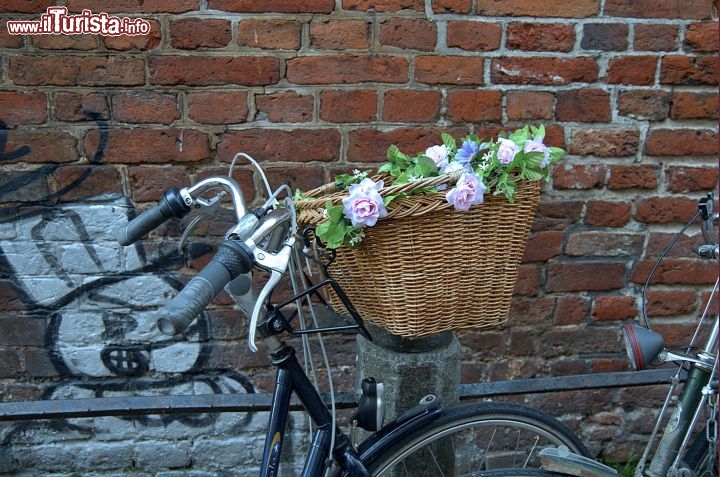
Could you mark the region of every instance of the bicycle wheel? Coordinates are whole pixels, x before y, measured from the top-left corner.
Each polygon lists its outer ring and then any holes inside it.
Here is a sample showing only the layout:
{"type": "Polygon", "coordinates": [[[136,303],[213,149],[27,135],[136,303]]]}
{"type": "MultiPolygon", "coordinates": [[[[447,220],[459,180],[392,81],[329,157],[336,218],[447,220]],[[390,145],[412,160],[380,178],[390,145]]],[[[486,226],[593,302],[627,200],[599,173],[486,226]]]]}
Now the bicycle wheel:
{"type": "Polygon", "coordinates": [[[561,423],[547,414],[523,406],[507,403],[488,402],[454,407],[448,409],[436,420],[404,437],[401,441],[377,455],[373,461],[365,463],[373,476],[417,476],[471,476],[480,471],[495,469],[520,468],[539,468],[541,464],[538,454],[544,447],[564,445],[574,452],[588,456],[588,451],[575,435],[561,423]]]}

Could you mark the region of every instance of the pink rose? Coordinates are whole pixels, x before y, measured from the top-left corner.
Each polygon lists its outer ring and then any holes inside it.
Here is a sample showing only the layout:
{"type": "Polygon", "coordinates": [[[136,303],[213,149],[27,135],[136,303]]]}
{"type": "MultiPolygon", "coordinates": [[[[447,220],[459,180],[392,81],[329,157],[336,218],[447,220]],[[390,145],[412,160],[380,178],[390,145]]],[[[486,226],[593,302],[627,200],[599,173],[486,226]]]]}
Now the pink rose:
{"type": "Polygon", "coordinates": [[[449,191],[446,195],[446,200],[454,206],[456,210],[468,211],[471,206],[482,203],[484,199],[484,194],[486,187],[480,178],[475,174],[469,173],[464,173],[457,182],[454,188],[449,191]]]}
{"type": "Polygon", "coordinates": [[[501,164],[509,164],[514,159],[515,155],[519,152],[519,148],[512,140],[504,138],[499,139],[500,146],[497,152],[497,157],[501,164]]]}
{"type": "Polygon", "coordinates": [[[384,184],[382,180],[376,183],[369,178],[365,178],[358,184],[350,186],[348,190],[349,196],[342,199],[344,216],[347,219],[351,221],[353,227],[361,227],[374,226],[379,218],[383,218],[387,216],[387,211],[384,205],[383,199],[379,192],[384,184]]]}

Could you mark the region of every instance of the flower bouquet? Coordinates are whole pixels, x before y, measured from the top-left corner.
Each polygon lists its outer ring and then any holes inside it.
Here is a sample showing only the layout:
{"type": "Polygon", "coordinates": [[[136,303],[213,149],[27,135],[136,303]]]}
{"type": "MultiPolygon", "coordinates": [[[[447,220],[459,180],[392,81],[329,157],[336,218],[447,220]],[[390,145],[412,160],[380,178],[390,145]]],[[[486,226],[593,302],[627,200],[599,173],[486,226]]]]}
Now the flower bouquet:
{"type": "Polygon", "coordinates": [[[388,149],[387,160],[374,175],[358,171],[337,176],[335,182],[295,197],[299,223],[315,227],[316,236],[329,248],[336,249],[336,260],[328,271],[340,284],[363,317],[400,336],[418,337],[449,330],[495,326],[506,320],[521,258],[538,202],[542,180],[549,178],[552,165],[564,155],[564,150],[544,145],[544,127],[526,126],[511,133],[501,133],[496,139],[483,140],[472,133],[458,141],[449,134],[442,134],[442,143],[411,156],[392,146],[388,149]]]}

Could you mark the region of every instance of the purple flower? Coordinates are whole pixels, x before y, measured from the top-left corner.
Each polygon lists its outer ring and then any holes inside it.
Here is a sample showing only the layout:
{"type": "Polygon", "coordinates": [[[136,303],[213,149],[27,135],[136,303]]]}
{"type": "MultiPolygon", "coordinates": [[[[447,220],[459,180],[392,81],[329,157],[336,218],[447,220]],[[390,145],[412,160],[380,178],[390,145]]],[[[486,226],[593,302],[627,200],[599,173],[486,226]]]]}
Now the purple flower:
{"type": "Polygon", "coordinates": [[[456,210],[468,211],[472,205],[483,203],[486,188],[481,179],[476,174],[470,173],[464,173],[457,182],[454,188],[449,191],[446,195],[446,200],[454,206],[456,210]]]}
{"type": "Polygon", "coordinates": [[[469,166],[469,165],[479,151],[479,146],[474,142],[469,140],[465,140],[460,148],[457,152],[455,157],[456,161],[465,166],[469,166]]]}
{"type": "Polygon", "coordinates": [[[349,196],[342,199],[344,216],[347,219],[351,221],[353,227],[361,227],[374,226],[379,218],[383,218],[387,216],[387,211],[384,205],[383,199],[379,192],[385,183],[381,180],[376,183],[369,178],[365,178],[360,183],[350,186],[348,190],[349,196]]]}
{"type": "Polygon", "coordinates": [[[524,152],[541,152],[545,155],[540,165],[541,168],[546,167],[550,160],[550,149],[544,145],[542,141],[533,139],[526,142],[524,148],[524,152]]]}
{"type": "Polygon", "coordinates": [[[504,138],[500,138],[499,141],[500,146],[497,152],[497,157],[501,164],[508,164],[513,161],[515,155],[519,152],[519,148],[512,140],[504,138]]]}

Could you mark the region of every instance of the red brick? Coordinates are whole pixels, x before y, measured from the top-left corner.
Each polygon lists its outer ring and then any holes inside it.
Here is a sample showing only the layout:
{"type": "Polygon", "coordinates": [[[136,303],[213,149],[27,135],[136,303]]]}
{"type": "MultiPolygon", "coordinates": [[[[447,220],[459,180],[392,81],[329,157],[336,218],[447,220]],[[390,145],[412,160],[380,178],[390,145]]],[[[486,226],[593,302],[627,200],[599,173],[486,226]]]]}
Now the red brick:
{"type": "Polygon", "coordinates": [[[381,23],[380,22],[379,40],[381,45],[395,47],[405,50],[410,50],[431,51],[435,48],[437,41],[437,27],[435,23],[427,20],[421,19],[391,18],[381,23]]]}
{"type": "Polygon", "coordinates": [[[601,157],[622,157],[633,156],[637,153],[640,139],[640,134],[638,130],[631,129],[611,130],[590,129],[572,130],[568,151],[572,155],[591,155],[601,157]]]}
{"type": "Polygon", "coordinates": [[[551,292],[578,291],[600,291],[624,288],[626,269],[624,263],[600,262],[574,262],[572,263],[550,263],[547,267],[547,278],[546,291],[551,292]]]}
{"type": "Polygon", "coordinates": [[[85,51],[92,50],[97,48],[97,37],[93,35],[37,35],[32,37],[32,43],[36,48],[50,50],[76,50],[85,51]]]}
{"type": "Polygon", "coordinates": [[[705,129],[692,130],[686,129],[656,129],[649,132],[646,140],[645,151],[648,155],[655,156],[692,156],[717,155],[717,135],[716,131],[705,129]]]}
{"type": "Polygon", "coordinates": [[[440,92],[436,91],[400,90],[390,90],[385,93],[383,105],[383,118],[385,121],[398,122],[432,122],[436,120],[440,112],[442,97],[440,92]]]}
{"type": "Polygon", "coordinates": [[[596,321],[625,321],[636,317],[638,312],[635,302],[635,297],[631,296],[610,295],[606,296],[599,296],[593,301],[592,312],[592,318],[596,321]]]}
{"type": "Polygon", "coordinates": [[[565,254],[569,256],[604,257],[638,256],[642,253],[644,242],[644,234],[625,233],[601,231],[579,231],[577,232],[569,233],[565,247],[565,254]]]}
{"type": "Polygon", "coordinates": [[[231,24],[229,20],[215,19],[184,18],[179,20],[175,20],[170,23],[170,28],[171,44],[173,48],[191,50],[199,48],[222,48],[228,46],[232,36],[231,29],[231,24]]]}
{"type": "Polygon", "coordinates": [[[575,33],[572,25],[557,23],[553,24],[529,22],[513,22],[508,25],[507,32],[506,47],[510,49],[526,51],[551,51],[568,52],[573,49],[575,41],[575,33]]]}
{"type": "Polygon", "coordinates": [[[666,179],[668,191],[678,193],[708,191],[716,189],[718,185],[718,167],[712,167],[705,168],[699,167],[672,166],[668,166],[666,170],[666,179]]]}
{"type": "Polygon", "coordinates": [[[625,116],[641,120],[661,121],[667,118],[669,114],[671,103],[671,93],[666,91],[654,90],[631,90],[619,92],[618,103],[617,109],[619,114],[625,116]]]}
{"type": "Polygon", "coordinates": [[[235,84],[247,86],[258,86],[276,84],[280,78],[280,64],[278,59],[266,56],[260,57],[253,57],[183,56],[169,55],[167,56],[154,56],[149,59],[150,82],[153,84],[166,85],[205,86],[216,85],[235,84]]]}
{"type": "Polygon", "coordinates": [[[185,167],[172,166],[168,167],[158,167],[132,166],[128,168],[128,178],[131,188],[132,199],[136,202],[151,202],[158,201],[162,196],[164,191],[172,187],[186,187],[190,182],[189,174],[185,167]]]}
{"type": "Polygon", "coordinates": [[[585,164],[581,165],[575,164],[558,164],[553,171],[553,187],[558,190],[565,190],[570,189],[583,190],[603,187],[605,183],[606,169],[604,165],[598,164],[585,164]]]}
{"type": "Polygon", "coordinates": [[[558,297],[555,311],[554,324],[558,326],[577,324],[584,324],[590,310],[590,299],[581,296],[571,295],[566,295],[558,297]]]}
{"type": "Polygon", "coordinates": [[[257,19],[248,19],[239,21],[238,30],[238,42],[239,46],[244,47],[270,49],[281,49],[296,50],[300,48],[301,42],[302,23],[296,21],[276,19],[265,20],[257,19]]]}
{"type": "Polygon", "coordinates": [[[589,225],[604,227],[622,227],[629,223],[631,216],[631,204],[627,202],[616,202],[597,200],[588,201],[585,219],[585,223],[589,225]]]}
{"type": "Polygon", "coordinates": [[[372,121],[377,119],[378,92],[374,90],[367,89],[363,90],[331,90],[323,91],[320,96],[320,118],[323,120],[337,123],[364,122],[372,121]]]}
{"type": "Polygon", "coordinates": [[[719,34],[718,21],[714,21],[693,23],[688,27],[685,34],[685,44],[689,51],[704,52],[710,53],[718,51],[718,38],[719,34]]]}
{"type": "Polygon", "coordinates": [[[502,32],[501,25],[494,23],[454,20],[447,23],[447,46],[460,48],[469,51],[489,51],[496,50],[500,47],[502,32]]]}
{"type": "Polygon", "coordinates": [[[578,222],[582,214],[583,202],[568,200],[541,200],[538,206],[532,227],[532,231],[551,230],[564,230],[565,228],[578,222]]]}
{"type": "Polygon", "coordinates": [[[687,258],[691,256],[691,249],[702,243],[703,239],[699,231],[693,235],[683,234],[669,251],[665,251],[669,245],[676,237],[677,231],[672,232],[650,232],[646,250],[646,258],[657,258],[665,252],[667,257],[674,257],[687,258]]]}
{"type": "Polygon", "coordinates": [[[10,58],[9,76],[14,85],[33,86],[109,86],[113,85],[122,86],[137,86],[145,84],[145,71],[144,60],[137,58],[129,58],[111,55],[106,57],[88,56],[16,56],[10,58]]]}
{"type": "Polygon", "coordinates": [[[0,121],[7,126],[13,126],[21,124],[43,124],[47,119],[47,100],[45,94],[41,92],[32,92],[0,91],[0,121]]]}
{"type": "Polygon", "coordinates": [[[122,195],[122,189],[118,172],[115,168],[108,166],[100,166],[92,165],[90,166],[64,166],[59,168],[53,173],[53,177],[57,191],[65,191],[60,197],[60,201],[67,202],[73,202],[84,199],[96,197],[100,197],[106,194],[122,195]]]}
{"type": "Polygon", "coordinates": [[[472,8],[472,0],[432,0],[432,9],[434,13],[460,13],[465,14],[470,12],[472,8]]]}
{"type": "Polygon", "coordinates": [[[8,164],[20,161],[31,163],[65,163],[78,161],[79,157],[76,138],[72,134],[53,129],[41,129],[29,131],[9,129],[7,133],[4,152],[10,152],[21,151],[26,148],[27,154],[22,155],[18,158],[9,159],[3,158],[2,164],[8,164]]]}
{"type": "Polygon", "coordinates": [[[670,117],[673,119],[718,119],[718,93],[715,92],[709,93],[690,91],[678,91],[672,93],[672,101],[670,111],[670,117]]]}
{"type": "Polygon", "coordinates": [[[370,25],[364,20],[313,20],[309,26],[310,46],[313,48],[333,50],[366,49],[370,47],[370,25]]]}
{"type": "Polygon", "coordinates": [[[518,273],[513,291],[513,295],[534,296],[538,295],[540,287],[540,268],[536,265],[529,265],[525,264],[518,267],[518,273]]]}
{"type": "MultiPolygon", "coordinates": [[[[649,284],[680,285],[704,285],[713,284],[717,278],[717,263],[713,263],[694,259],[685,259],[665,258],[657,268],[649,284]]],[[[636,263],[631,273],[630,280],[635,283],[645,283],[651,270],[655,264],[655,260],[643,260],[636,263]]]]}
{"type": "Polygon", "coordinates": [[[188,93],[188,117],[195,122],[206,124],[231,124],[244,123],[248,118],[248,105],[247,100],[248,94],[242,91],[205,92],[198,91],[188,93]]]}
{"type": "Polygon", "coordinates": [[[545,297],[523,297],[519,296],[512,299],[508,320],[510,326],[509,330],[516,330],[519,334],[524,335],[523,341],[528,340],[530,346],[521,345],[517,347],[518,335],[514,334],[510,336],[511,348],[515,348],[514,352],[521,353],[532,353],[533,345],[533,336],[528,336],[526,324],[536,328],[529,333],[536,334],[536,329],[544,324],[548,325],[552,323],[552,317],[555,301],[553,298],[545,297]]]}
{"type": "Polygon", "coordinates": [[[524,262],[544,262],[556,256],[560,255],[564,236],[564,232],[552,230],[550,231],[542,231],[531,233],[527,241],[522,260],[524,262]]]}
{"type": "Polygon", "coordinates": [[[301,95],[294,92],[278,92],[269,94],[255,96],[255,102],[258,113],[258,119],[266,119],[272,122],[309,122],[313,120],[313,107],[314,101],[312,96],[306,95],[301,95]]]}
{"type": "Polygon", "coordinates": [[[431,84],[481,85],[484,84],[483,76],[484,68],[484,62],[483,58],[475,56],[419,56],[415,58],[415,80],[420,83],[431,84]]]}
{"type": "Polygon", "coordinates": [[[333,12],[335,5],[334,0],[286,0],[282,2],[278,2],[273,0],[208,0],[208,8],[212,10],[217,10],[242,13],[315,13],[328,14],[333,12]]]}
{"type": "Polygon", "coordinates": [[[111,100],[114,118],[119,122],[130,123],[151,123],[170,124],[174,121],[180,118],[180,112],[178,106],[178,100],[176,94],[164,93],[159,93],[151,91],[141,91],[135,92],[119,93],[112,96],[111,100]]]}
{"type": "Polygon", "coordinates": [[[386,131],[370,128],[366,128],[350,131],[348,139],[347,161],[353,162],[380,163],[386,161],[387,148],[394,144],[398,146],[400,150],[409,154],[415,154],[433,145],[439,144],[441,140],[440,136],[443,131],[447,131],[455,137],[460,137],[467,133],[466,129],[460,128],[447,130],[447,128],[440,129],[431,127],[406,127],[386,131]]]}
{"type": "Polygon", "coordinates": [[[660,75],[660,84],[685,85],[718,85],[718,55],[697,56],[667,55],[661,60],[660,75]]]}
{"type": "Polygon", "coordinates": [[[562,0],[548,0],[541,2],[529,2],[525,0],[477,0],[477,14],[488,16],[518,16],[551,17],[581,18],[599,15],[599,4],[598,0],[580,0],[569,3],[562,0]]]}
{"type": "Polygon", "coordinates": [[[15,35],[9,35],[7,28],[7,20],[0,20],[0,48],[17,49],[24,47],[24,41],[23,36],[15,35]]]}
{"type": "Polygon", "coordinates": [[[318,161],[327,162],[339,160],[340,154],[341,139],[339,131],[332,129],[297,129],[293,130],[261,129],[247,129],[249,130],[231,131],[222,134],[217,149],[217,159],[224,162],[230,162],[235,154],[240,151],[245,152],[260,162],[311,162],[318,161]]]}
{"type": "Polygon", "coordinates": [[[157,20],[150,18],[145,19],[150,25],[150,32],[146,35],[135,35],[105,36],[100,38],[106,49],[120,51],[128,51],[132,50],[143,51],[151,50],[159,47],[162,39],[162,31],[160,23],[157,20]]]}
{"type": "Polygon", "coordinates": [[[424,12],[424,0],[342,0],[342,9],[347,10],[374,11],[382,13],[392,13],[407,10],[418,12],[424,12]]]}
{"type": "Polygon", "coordinates": [[[518,119],[535,120],[540,119],[547,120],[552,119],[553,115],[554,95],[551,93],[538,92],[508,91],[506,99],[506,112],[509,119],[518,119]]]}
{"type": "Polygon", "coordinates": [[[54,118],[58,120],[71,122],[82,121],[87,121],[92,113],[104,118],[109,118],[110,114],[107,98],[102,94],[90,93],[86,94],[66,92],[58,92],[53,95],[52,103],[53,107],[52,110],[54,118]]]}
{"type": "Polygon", "coordinates": [[[669,18],[674,20],[685,19],[703,19],[711,17],[713,9],[713,0],[687,0],[680,3],[674,0],[637,0],[630,2],[626,0],[607,0],[605,4],[604,15],[612,17],[651,18],[669,18]]]}
{"type": "Polygon", "coordinates": [[[608,189],[614,190],[633,189],[645,189],[652,190],[657,188],[658,184],[658,180],[659,166],[652,164],[633,164],[631,165],[614,165],[610,167],[610,178],[608,182],[608,189]]]}
{"type": "Polygon", "coordinates": [[[670,316],[687,314],[693,312],[696,307],[696,292],[689,290],[649,290],[647,294],[647,303],[646,308],[648,316],[670,316]]]}
{"type": "Polygon", "coordinates": [[[648,197],[640,200],[636,205],[635,219],[641,222],[652,223],[685,223],[693,217],[697,209],[697,204],[695,200],[683,198],[667,197],[648,197]]]}
{"type": "Polygon", "coordinates": [[[269,167],[265,169],[269,183],[273,185],[288,184],[293,191],[297,189],[304,191],[308,191],[319,187],[325,183],[324,169],[317,167],[286,167],[269,167]]]}
{"type": "MultiPolygon", "coordinates": [[[[209,139],[206,134],[190,129],[163,128],[158,130],[152,129],[113,129],[109,135],[105,151],[105,163],[125,163],[129,164],[148,163],[194,162],[210,159],[209,139]]],[[[84,137],[85,150],[96,150],[100,139],[99,131],[91,131],[84,137]]]]}
{"type": "Polygon", "coordinates": [[[639,56],[627,56],[614,58],[609,61],[606,79],[606,83],[611,84],[640,85],[653,85],[655,81],[655,75],[657,63],[657,57],[653,56],[639,56]]]}
{"type": "Polygon", "coordinates": [[[57,1],[47,0],[5,0],[0,6],[0,13],[45,13],[48,7],[57,5],[57,1]]]}
{"type": "Polygon", "coordinates": [[[564,58],[542,58],[532,57],[530,58],[498,58],[493,60],[491,64],[491,78],[493,83],[501,84],[563,85],[577,82],[584,83],[593,83],[598,80],[599,68],[595,59],[586,57],[564,58]]]}
{"type": "Polygon", "coordinates": [[[502,118],[502,95],[501,91],[453,90],[448,93],[447,104],[447,110],[448,118],[453,122],[473,122],[500,121],[502,118]]]}
{"type": "Polygon", "coordinates": [[[597,89],[583,89],[579,90],[570,90],[557,93],[556,118],[561,121],[584,122],[609,122],[612,118],[610,99],[609,93],[605,91],[597,89]]]}
{"type": "Polygon", "coordinates": [[[583,34],[581,44],[581,48],[585,50],[616,51],[622,51],[627,50],[629,26],[627,24],[615,23],[589,23],[583,25],[583,34]]]}
{"type": "Polygon", "coordinates": [[[678,46],[679,26],[675,25],[653,24],[635,24],[634,29],[634,47],[635,51],[676,51],[678,46]]]}
{"type": "Polygon", "coordinates": [[[72,12],[80,12],[85,9],[91,10],[93,12],[122,13],[184,13],[192,11],[196,11],[200,9],[199,0],[155,0],[133,1],[101,0],[67,0],[67,9],[72,12]]]}
{"type": "Polygon", "coordinates": [[[408,80],[409,67],[406,58],[386,56],[357,56],[344,55],[340,56],[306,57],[296,57],[287,61],[287,71],[286,75],[288,82],[296,84],[355,84],[367,82],[403,83],[408,80]]]}

